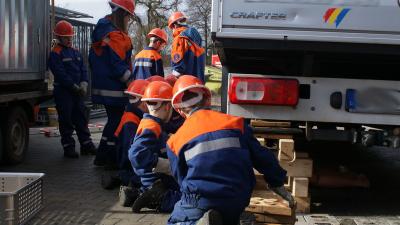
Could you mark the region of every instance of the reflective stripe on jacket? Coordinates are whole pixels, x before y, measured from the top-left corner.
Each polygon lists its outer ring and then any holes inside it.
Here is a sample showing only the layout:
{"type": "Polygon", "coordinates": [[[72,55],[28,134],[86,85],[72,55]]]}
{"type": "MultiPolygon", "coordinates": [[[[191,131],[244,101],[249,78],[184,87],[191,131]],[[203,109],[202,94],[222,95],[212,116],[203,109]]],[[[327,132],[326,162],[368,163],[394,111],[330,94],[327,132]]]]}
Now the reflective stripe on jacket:
{"type": "Polygon", "coordinates": [[[150,77],[150,76],[157,75],[164,76],[164,72],[163,68],[162,57],[157,51],[150,47],[146,47],[146,48],[137,54],[133,63],[133,70],[132,75],[133,79],[146,79],[150,77]]]}
{"type": "Polygon", "coordinates": [[[127,105],[128,99],[123,93],[126,88],[126,83],[131,77],[131,57],[132,45],[130,37],[125,33],[117,29],[112,23],[109,17],[106,17],[99,20],[92,34],[92,45],[89,54],[89,61],[92,72],[92,100],[94,103],[107,105],[120,106],[127,105]]]}
{"type": "Polygon", "coordinates": [[[201,109],[189,116],[179,130],[168,140],[167,149],[168,156],[171,162],[171,168],[174,176],[181,187],[182,192],[188,194],[194,194],[200,196],[199,204],[203,207],[220,207],[227,203],[227,199],[234,201],[242,207],[247,207],[255,182],[253,167],[263,174],[267,182],[273,187],[283,185],[285,179],[286,173],[280,166],[274,155],[268,150],[262,147],[259,143],[253,136],[251,129],[245,124],[243,118],[228,115],[210,110],[201,109]]]}

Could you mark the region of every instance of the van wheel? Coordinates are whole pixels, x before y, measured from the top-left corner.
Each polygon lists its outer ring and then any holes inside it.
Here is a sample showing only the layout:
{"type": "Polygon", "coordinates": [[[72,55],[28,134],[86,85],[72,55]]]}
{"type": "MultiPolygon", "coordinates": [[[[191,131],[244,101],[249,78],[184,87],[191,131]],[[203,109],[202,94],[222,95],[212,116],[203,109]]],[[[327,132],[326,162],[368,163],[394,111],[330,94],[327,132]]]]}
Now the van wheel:
{"type": "Polygon", "coordinates": [[[26,114],[22,107],[15,107],[8,111],[6,121],[2,127],[2,130],[4,134],[3,138],[4,143],[3,148],[4,152],[4,156],[7,163],[14,164],[21,163],[24,159],[27,152],[29,141],[29,134],[28,119],[26,114]]]}

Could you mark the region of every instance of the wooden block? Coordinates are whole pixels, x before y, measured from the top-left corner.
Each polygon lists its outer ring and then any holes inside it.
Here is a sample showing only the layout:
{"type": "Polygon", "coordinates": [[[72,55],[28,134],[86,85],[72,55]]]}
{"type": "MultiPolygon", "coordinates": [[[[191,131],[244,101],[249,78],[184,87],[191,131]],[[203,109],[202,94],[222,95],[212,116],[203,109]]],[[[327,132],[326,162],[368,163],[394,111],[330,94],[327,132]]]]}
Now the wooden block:
{"type": "Polygon", "coordinates": [[[296,213],[310,213],[310,207],[311,201],[310,197],[295,197],[296,203],[297,203],[296,208],[296,213]]]}
{"type": "Polygon", "coordinates": [[[292,139],[293,137],[292,135],[278,134],[259,134],[255,133],[254,135],[257,137],[269,139],[292,139]]]}
{"type": "Polygon", "coordinates": [[[250,124],[254,127],[290,127],[291,123],[289,122],[277,121],[273,121],[255,120],[251,120],[250,124]]]}
{"type": "Polygon", "coordinates": [[[297,177],[293,178],[293,185],[292,192],[293,196],[298,197],[308,197],[309,189],[308,190],[309,184],[309,178],[306,178],[297,177]]]}
{"type": "Polygon", "coordinates": [[[284,187],[287,189],[285,190],[291,191],[293,187],[293,177],[287,177],[287,181],[284,185],[284,187]]]}
{"type": "Polygon", "coordinates": [[[293,216],[272,215],[254,213],[255,219],[256,217],[256,222],[266,223],[271,224],[294,224],[296,221],[296,219],[293,212],[293,216]]]}
{"type": "Polygon", "coordinates": [[[267,198],[265,199],[272,198],[276,198],[280,199],[278,198],[281,198],[270,190],[253,190],[252,197],[267,198]]]}
{"type": "Polygon", "coordinates": [[[271,214],[278,215],[291,216],[293,215],[292,210],[288,205],[288,204],[281,199],[275,198],[267,198],[253,197],[250,199],[250,203],[249,205],[246,209],[246,211],[254,213],[265,214],[271,214]]]}
{"type": "Polygon", "coordinates": [[[313,165],[313,161],[310,159],[296,159],[294,162],[280,161],[280,165],[287,171],[287,176],[298,177],[312,177],[313,165]]]}
{"type": "Polygon", "coordinates": [[[290,161],[294,159],[294,140],[292,139],[280,139],[279,142],[279,152],[278,159],[281,161],[290,161]]]}

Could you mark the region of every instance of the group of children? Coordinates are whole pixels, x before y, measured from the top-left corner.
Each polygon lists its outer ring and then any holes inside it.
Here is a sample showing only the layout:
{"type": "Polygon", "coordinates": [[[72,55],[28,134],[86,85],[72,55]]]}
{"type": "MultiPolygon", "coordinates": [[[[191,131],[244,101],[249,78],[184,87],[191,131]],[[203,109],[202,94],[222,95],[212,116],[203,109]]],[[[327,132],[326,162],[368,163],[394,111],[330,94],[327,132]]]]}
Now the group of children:
{"type": "Polygon", "coordinates": [[[167,128],[174,127],[179,127],[183,121],[181,117],[171,120],[174,111],[171,106],[172,92],[172,87],[176,80],[175,76],[171,75],[164,78],[156,75],[146,79],[137,79],[130,83],[129,88],[124,92],[128,95],[129,101],[120,123],[115,133],[117,140],[117,147],[119,172],[119,176],[121,184],[120,191],[120,201],[123,206],[128,207],[133,207],[133,211],[138,212],[144,207],[149,207],[160,210],[162,212],[171,212],[176,201],[180,198],[179,187],[168,171],[169,167],[166,150],[166,141],[169,134],[177,130],[167,128]],[[135,202],[136,198],[150,188],[159,179],[163,180],[171,189],[171,200],[169,206],[165,206],[157,205],[153,202],[135,202]]]}
{"type": "MultiPolygon", "coordinates": [[[[163,75],[160,52],[168,41],[165,31],[155,28],[148,35],[150,42],[149,46],[135,56],[135,61],[131,63],[132,44],[127,33],[127,25],[134,13],[134,0],[110,0],[112,14],[100,19],[92,35],[92,44],[89,56],[90,67],[92,72],[92,103],[105,105],[108,120],[103,132],[100,144],[96,152],[87,127],[87,119],[83,114],[83,98],[86,94],[88,82],[87,75],[80,53],[72,48],[73,26],[65,21],[60,21],[55,28],[57,42],[50,55],[49,66],[55,77],[54,90],[65,157],[76,158],[80,155],[75,150],[75,143],[71,132],[76,129],[81,146],[81,154],[96,154],[95,165],[102,166],[114,161],[119,172],[115,179],[120,183],[120,201],[123,206],[132,208],[132,212],[139,213],[145,207],[161,212],[171,213],[168,224],[194,225],[209,224],[238,225],[240,216],[249,202],[255,182],[253,167],[262,174],[272,190],[284,198],[293,207],[296,203],[283,186],[286,174],[273,154],[255,139],[252,131],[243,118],[229,115],[211,110],[211,92],[204,84],[204,66],[205,52],[201,45],[201,37],[195,29],[186,26],[186,17],[180,12],[173,13],[168,22],[174,37],[171,53],[172,74],[168,76],[163,75]]],[[[108,187],[113,186],[114,182],[107,182],[108,187]]]]}
{"type": "Polygon", "coordinates": [[[293,198],[283,187],[286,172],[282,169],[273,154],[267,149],[263,148],[253,136],[252,132],[242,118],[236,117],[210,110],[211,100],[211,93],[201,80],[194,76],[188,75],[183,75],[174,82],[168,83],[164,78],[156,76],[151,77],[151,81],[140,79],[134,80],[125,92],[129,97],[129,103],[115,134],[118,138],[118,154],[119,176],[121,180],[120,195],[120,203],[126,207],[132,207],[133,212],[138,213],[144,208],[154,209],[159,212],[172,213],[167,224],[237,224],[241,213],[248,204],[254,184],[253,167],[262,173],[272,189],[289,202],[291,206],[295,205],[293,198]],[[168,126],[174,113],[180,116],[184,121],[177,130],[167,130],[168,126]]]}

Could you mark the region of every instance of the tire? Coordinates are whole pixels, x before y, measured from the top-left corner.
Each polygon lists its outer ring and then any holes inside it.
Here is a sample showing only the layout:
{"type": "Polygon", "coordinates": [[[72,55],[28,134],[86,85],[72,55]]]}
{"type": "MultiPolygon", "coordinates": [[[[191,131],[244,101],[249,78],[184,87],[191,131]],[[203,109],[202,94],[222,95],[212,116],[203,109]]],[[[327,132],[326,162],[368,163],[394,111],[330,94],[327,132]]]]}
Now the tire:
{"type": "Polygon", "coordinates": [[[28,119],[26,114],[22,107],[14,107],[9,110],[7,114],[6,121],[3,126],[2,129],[4,135],[3,138],[4,143],[3,147],[4,157],[6,162],[11,164],[15,164],[20,163],[24,160],[28,148],[29,142],[29,134],[28,119]]]}

